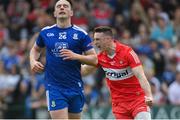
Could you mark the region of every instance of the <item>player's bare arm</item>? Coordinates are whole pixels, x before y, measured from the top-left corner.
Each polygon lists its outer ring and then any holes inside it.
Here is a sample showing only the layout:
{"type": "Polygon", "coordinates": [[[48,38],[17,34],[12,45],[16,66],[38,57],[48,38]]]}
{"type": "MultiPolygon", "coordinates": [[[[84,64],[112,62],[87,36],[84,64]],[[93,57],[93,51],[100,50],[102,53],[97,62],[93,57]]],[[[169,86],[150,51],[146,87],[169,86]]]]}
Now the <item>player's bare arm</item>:
{"type": "Polygon", "coordinates": [[[136,77],[137,77],[142,88],[144,89],[146,97],[145,95],[145,101],[147,105],[152,106],[153,100],[152,96],[151,89],[150,85],[144,73],[142,66],[140,66],[142,65],[138,66],[134,68],[132,68],[132,70],[136,77]]]}
{"type": "Polygon", "coordinates": [[[98,69],[94,66],[86,65],[81,65],[81,75],[84,76],[88,75],[97,70],[98,69]]]}
{"type": "Polygon", "coordinates": [[[71,50],[65,49],[61,49],[60,52],[61,57],[63,57],[63,60],[78,60],[82,63],[84,64],[96,66],[98,61],[97,58],[97,57],[96,53],[94,49],[91,49],[85,52],[85,55],[81,55],[73,52],[71,50]]]}
{"type": "Polygon", "coordinates": [[[40,62],[38,61],[40,54],[40,53],[42,49],[42,48],[39,47],[35,44],[37,43],[35,43],[32,48],[30,52],[30,62],[31,70],[34,72],[39,73],[43,71],[44,69],[44,65],[40,62]]]}

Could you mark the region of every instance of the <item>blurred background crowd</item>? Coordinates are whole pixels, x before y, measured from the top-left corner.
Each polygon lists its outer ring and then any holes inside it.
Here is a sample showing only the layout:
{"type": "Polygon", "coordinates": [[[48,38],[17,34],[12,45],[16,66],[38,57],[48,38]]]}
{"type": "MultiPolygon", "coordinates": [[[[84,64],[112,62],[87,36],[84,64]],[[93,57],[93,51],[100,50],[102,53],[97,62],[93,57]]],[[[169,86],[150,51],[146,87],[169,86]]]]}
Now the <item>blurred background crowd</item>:
{"type": "MultiPolygon", "coordinates": [[[[112,27],[115,35],[115,39],[134,48],[142,62],[146,75],[151,85],[154,99],[155,105],[163,105],[165,104],[180,105],[180,11],[179,0],[73,0],[74,6],[74,15],[72,18],[72,23],[84,28],[92,37],[92,31],[94,27],[102,25],[107,25],[112,27]]],[[[36,38],[38,33],[43,27],[55,24],[55,20],[53,14],[54,5],[57,0],[0,0],[0,118],[38,118],[38,114],[48,118],[46,107],[46,102],[43,81],[44,83],[44,74],[34,74],[30,71],[29,60],[29,52],[36,38]],[[43,112],[42,109],[46,109],[43,112]]],[[[104,106],[111,103],[110,97],[102,69],[99,69],[92,74],[83,78],[85,85],[85,89],[86,101],[85,110],[87,110],[89,106],[104,106]]],[[[41,61],[45,62],[44,56],[42,54],[41,61]]]]}

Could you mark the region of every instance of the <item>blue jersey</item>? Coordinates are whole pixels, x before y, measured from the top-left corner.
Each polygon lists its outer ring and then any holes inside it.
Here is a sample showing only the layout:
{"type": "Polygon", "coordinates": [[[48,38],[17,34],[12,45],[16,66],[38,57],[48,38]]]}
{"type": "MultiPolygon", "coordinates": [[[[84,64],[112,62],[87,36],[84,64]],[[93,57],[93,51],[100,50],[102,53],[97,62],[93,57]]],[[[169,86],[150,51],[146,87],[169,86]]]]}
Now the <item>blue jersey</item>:
{"type": "Polygon", "coordinates": [[[61,28],[56,25],[52,26],[43,28],[40,33],[36,41],[36,44],[40,47],[46,47],[46,55],[45,76],[46,89],[48,89],[48,86],[59,87],[57,88],[63,89],[82,90],[83,88],[83,83],[81,77],[80,71],[81,65],[80,61],[74,60],[63,60],[63,59],[60,55],[60,50],[64,48],[72,51],[79,54],[84,54],[82,53],[93,48],[91,44],[92,40],[84,30],[74,25],[70,27],[66,28],[61,28]]]}

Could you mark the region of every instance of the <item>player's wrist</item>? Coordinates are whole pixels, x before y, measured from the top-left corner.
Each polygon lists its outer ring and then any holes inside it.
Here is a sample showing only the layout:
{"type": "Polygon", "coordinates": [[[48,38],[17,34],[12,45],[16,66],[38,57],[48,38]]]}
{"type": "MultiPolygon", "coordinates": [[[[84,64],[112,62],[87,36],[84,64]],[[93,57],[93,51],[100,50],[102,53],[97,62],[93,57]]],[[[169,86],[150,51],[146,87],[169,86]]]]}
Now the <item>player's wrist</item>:
{"type": "Polygon", "coordinates": [[[37,61],[38,60],[32,59],[31,58],[30,63],[33,63],[37,61]]]}
{"type": "Polygon", "coordinates": [[[153,103],[153,99],[154,98],[150,97],[145,96],[145,100],[146,104],[147,104],[151,106],[153,103]]]}
{"type": "Polygon", "coordinates": [[[78,54],[75,53],[74,59],[77,60],[81,61],[82,59],[82,55],[78,54]]]}
{"type": "Polygon", "coordinates": [[[152,98],[152,96],[147,96],[146,94],[145,98],[152,98]]]}

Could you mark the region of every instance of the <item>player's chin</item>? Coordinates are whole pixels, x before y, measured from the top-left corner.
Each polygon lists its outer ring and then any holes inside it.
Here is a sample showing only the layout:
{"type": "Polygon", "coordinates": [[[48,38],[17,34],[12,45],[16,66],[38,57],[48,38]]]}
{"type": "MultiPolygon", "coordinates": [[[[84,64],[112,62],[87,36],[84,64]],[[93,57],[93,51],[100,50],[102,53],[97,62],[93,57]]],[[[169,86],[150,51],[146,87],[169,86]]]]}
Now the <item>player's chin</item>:
{"type": "Polygon", "coordinates": [[[56,17],[59,19],[66,19],[67,17],[67,15],[60,15],[56,17]]]}

